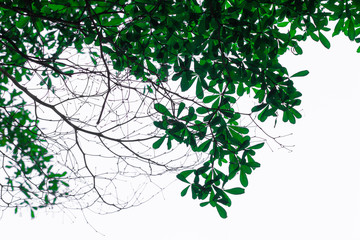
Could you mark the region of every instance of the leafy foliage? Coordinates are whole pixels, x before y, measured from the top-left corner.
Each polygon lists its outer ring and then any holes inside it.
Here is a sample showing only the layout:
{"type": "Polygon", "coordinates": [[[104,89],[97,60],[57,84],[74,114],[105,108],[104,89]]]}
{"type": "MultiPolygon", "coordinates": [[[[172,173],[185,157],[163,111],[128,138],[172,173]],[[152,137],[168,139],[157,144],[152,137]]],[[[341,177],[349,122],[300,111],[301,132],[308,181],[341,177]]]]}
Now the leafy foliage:
{"type": "MultiPolygon", "coordinates": [[[[68,173],[64,172],[60,173],[54,172],[51,162],[53,155],[49,154],[47,148],[42,144],[45,142],[41,137],[38,129],[36,126],[36,121],[31,118],[29,111],[25,109],[26,101],[20,101],[22,93],[15,90],[11,92],[4,86],[0,84],[0,94],[2,97],[0,101],[0,147],[5,148],[5,151],[1,151],[5,168],[7,184],[5,188],[9,191],[19,191],[23,194],[22,201],[17,204],[27,206],[31,207],[31,218],[35,217],[34,212],[38,207],[42,208],[56,203],[57,198],[60,194],[59,189],[61,185],[65,186],[69,186],[65,181],[60,180],[68,173]],[[10,156],[6,154],[12,152],[10,156]]],[[[6,83],[7,79],[3,78],[1,84],[6,83]]],[[[15,211],[16,213],[19,205],[16,205],[15,211]]],[[[65,191],[64,195],[68,195],[65,191]]]]}
{"type": "MultiPolygon", "coordinates": [[[[226,218],[227,214],[223,206],[231,206],[231,200],[228,194],[236,195],[243,194],[250,174],[261,165],[254,160],[255,150],[263,148],[264,143],[255,141],[250,135],[249,127],[240,123],[240,117],[255,115],[261,123],[272,117],[294,124],[301,116],[298,107],[301,103],[301,94],[295,87],[292,78],[305,76],[310,72],[303,70],[290,76],[287,70],[279,61],[279,57],[290,50],[295,54],[302,54],[300,43],[310,38],[320,43],[326,48],[330,48],[330,43],[326,36],[329,21],[336,21],[333,37],[343,32],[352,41],[360,42],[359,2],[351,1],[243,0],[202,0],[163,0],[153,1],[135,0],[97,1],[87,0],[51,1],[39,0],[31,2],[6,0],[0,3],[0,71],[3,75],[0,87],[2,97],[6,93],[10,95],[1,99],[1,146],[13,152],[8,167],[15,170],[15,176],[7,179],[11,189],[19,177],[25,180],[16,184],[27,200],[32,198],[29,185],[34,169],[44,180],[37,186],[40,191],[47,190],[56,198],[60,183],[67,186],[66,181],[60,181],[67,173],[53,173],[49,164],[53,156],[40,143],[44,137],[38,129],[38,122],[32,119],[24,101],[14,104],[24,94],[35,103],[44,107],[56,114],[62,122],[72,129],[74,144],[81,154],[99,199],[110,206],[117,205],[104,199],[96,187],[96,176],[87,163],[85,150],[81,147],[79,132],[95,137],[110,152],[121,162],[147,173],[157,175],[151,167],[146,171],[137,165],[128,164],[126,158],[133,158],[166,170],[183,170],[176,176],[187,185],[180,195],[185,196],[189,191],[193,199],[202,200],[201,206],[211,205],[216,208],[221,217],[226,218]],[[141,102],[132,119],[156,116],[152,119],[157,131],[149,132],[147,137],[128,139],[132,134],[117,137],[107,132],[125,133],[121,128],[132,120],[109,119],[106,109],[112,107],[110,99],[115,90],[139,94],[141,102]],[[87,98],[102,96],[103,104],[98,108],[92,108],[99,112],[96,118],[79,120],[74,117],[77,110],[72,115],[66,111],[61,111],[57,106],[72,100],[85,98],[85,90],[75,94],[75,86],[68,98],[61,99],[60,88],[64,82],[67,89],[75,75],[86,74],[88,80],[95,76],[102,80],[102,91],[86,95],[87,98]],[[170,166],[170,162],[157,162],[155,157],[143,156],[128,144],[141,141],[159,151],[165,143],[169,151],[182,144],[205,157],[189,166],[170,166]],[[250,94],[257,102],[248,113],[241,113],[235,109],[244,94],[250,94]],[[86,55],[92,60],[86,65],[77,65],[62,55],[72,47],[77,55],[86,55]],[[104,140],[116,143],[135,157],[116,154],[104,140]],[[27,84],[33,83],[40,89],[47,89],[49,97],[42,98],[35,94],[27,84]],[[144,116],[139,117],[138,112],[149,98],[153,102],[144,116]],[[119,79],[118,74],[126,72],[131,78],[128,85],[119,79]],[[228,183],[235,179],[241,186],[228,188],[228,183]],[[10,93],[10,87],[19,88],[23,93],[16,91],[10,93]],[[51,103],[52,96],[60,99],[56,104],[51,103]],[[114,123],[113,127],[104,130],[108,123],[114,123]],[[185,93],[194,93],[188,98],[185,93]],[[41,75],[39,81],[33,78],[41,75]]],[[[48,193],[41,197],[46,206],[50,201],[48,193]]],[[[122,100],[131,102],[129,98],[122,100]]]]}

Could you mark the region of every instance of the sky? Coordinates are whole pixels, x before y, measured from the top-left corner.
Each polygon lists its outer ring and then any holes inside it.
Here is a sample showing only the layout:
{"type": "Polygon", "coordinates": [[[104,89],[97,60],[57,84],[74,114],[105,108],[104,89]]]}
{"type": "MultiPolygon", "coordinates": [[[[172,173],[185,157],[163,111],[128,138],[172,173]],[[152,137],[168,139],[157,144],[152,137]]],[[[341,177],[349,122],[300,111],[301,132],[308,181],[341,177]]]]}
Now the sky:
{"type": "Polygon", "coordinates": [[[250,175],[246,193],[232,198],[233,206],[227,209],[229,218],[221,219],[214,208],[209,207],[201,208],[198,201],[192,200],[190,196],[180,197],[180,191],[186,186],[180,182],[175,182],[162,193],[144,205],[108,215],[98,215],[86,212],[84,217],[81,212],[39,212],[34,220],[27,212],[15,215],[12,210],[3,212],[0,222],[0,237],[6,236],[15,239],[33,239],[44,240],[75,239],[98,240],[127,239],[138,240],[142,239],[173,240],[187,239],[226,240],[231,239],[254,240],[272,239],[281,240],[319,239],[336,240],[340,239],[353,240],[360,240],[360,140],[359,112],[360,100],[358,96],[360,91],[360,54],[355,52],[358,46],[340,35],[330,40],[332,45],[329,51],[320,44],[310,40],[301,44],[304,54],[298,57],[290,53],[280,59],[291,75],[306,68],[311,73],[305,78],[293,79],[297,87],[303,95],[300,109],[303,116],[295,125],[278,123],[275,133],[292,133],[290,137],[281,138],[282,143],[293,145],[292,152],[281,149],[265,147],[257,152],[256,159],[262,166],[250,175]]]}

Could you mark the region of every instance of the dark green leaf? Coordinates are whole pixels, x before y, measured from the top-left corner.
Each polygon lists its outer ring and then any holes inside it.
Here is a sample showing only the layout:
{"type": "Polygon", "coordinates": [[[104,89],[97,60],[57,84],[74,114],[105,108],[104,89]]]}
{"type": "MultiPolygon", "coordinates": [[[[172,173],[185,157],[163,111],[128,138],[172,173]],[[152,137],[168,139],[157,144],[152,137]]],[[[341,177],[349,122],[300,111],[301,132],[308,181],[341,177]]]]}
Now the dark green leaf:
{"type": "Polygon", "coordinates": [[[294,46],[294,48],[297,54],[301,55],[303,52],[302,48],[297,44],[294,46]]]}
{"type": "Polygon", "coordinates": [[[241,134],[247,134],[249,133],[249,129],[245,127],[234,126],[230,126],[228,127],[235,131],[241,134]]]}
{"type": "Polygon", "coordinates": [[[276,26],[281,27],[285,27],[290,23],[288,22],[281,22],[276,24],[278,25],[276,26]]]}
{"type": "Polygon", "coordinates": [[[294,115],[296,118],[300,119],[302,116],[296,109],[292,108],[290,110],[294,115]]]}
{"type": "Polygon", "coordinates": [[[253,107],[251,110],[253,112],[257,112],[261,110],[267,106],[269,104],[264,103],[253,107]]]}
{"type": "Polygon", "coordinates": [[[191,71],[186,71],[182,73],[181,84],[180,82],[181,91],[187,91],[191,87],[193,83],[195,78],[194,79],[191,75],[191,71]]]}
{"type": "MultiPolygon", "coordinates": [[[[192,196],[193,199],[196,199],[198,195],[198,193],[197,189],[198,189],[195,184],[192,184],[191,186],[192,196]]],[[[194,180],[194,181],[196,184],[196,180],[194,180]]],[[[196,177],[194,178],[196,179],[196,177]]],[[[198,179],[198,176],[197,177],[198,179]]]]}
{"type": "Polygon", "coordinates": [[[295,124],[296,121],[294,116],[292,112],[291,111],[287,111],[287,116],[289,120],[290,123],[295,124]]]}
{"type": "Polygon", "coordinates": [[[203,114],[208,113],[208,109],[207,109],[203,107],[198,107],[196,110],[197,113],[199,114],[203,114]]]}
{"type": "Polygon", "coordinates": [[[233,188],[231,189],[225,190],[225,192],[227,192],[231,194],[238,195],[242,194],[246,191],[242,188],[233,188]]]}
{"type": "Polygon", "coordinates": [[[204,103],[209,103],[213,101],[218,98],[220,97],[217,95],[212,95],[210,96],[206,96],[203,100],[204,103]]]}
{"type": "Polygon", "coordinates": [[[67,182],[63,181],[60,182],[64,185],[64,186],[69,187],[69,184],[67,182]]]}
{"type": "Polygon", "coordinates": [[[204,202],[200,203],[200,206],[202,207],[206,206],[211,202],[204,202]]]}
{"type": "Polygon", "coordinates": [[[330,48],[330,43],[326,37],[319,31],[319,37],[322,44],[328,49],[330,48]]]}
{"type": "Polygon", "coordinates": [[[355,30],[353,20],[352,18],[349,19],[348,32],[348,36],[351,41],[353,41],[355,38],[355,30]]]}
{"type": "Polygon", "coordinates": [[[153,143],[153,147],[154,149],[158,149],[162,144],[164,141],[166,137],[166,135],[163,136],[155,142],[153,143]]]}
{"type": "Polygon", "coordinates": [[[178,118],[185,107],[185,105],[182,101],[179,105],[177,116],[178,118]]]}
{"type": "Polygon", "coordinates": [[[167,108],[163,105],[159,103],[158,103],[154,104],[154,106],[155,110],[159,112],[160,113],[165,114],[163,115],[168,116],[173,117],[173,116],[167,108]]]}
{"type": "MultiPolygon", "coordinates": [[[[108,22],[102,25],[105,26],[117,26],[123,22],[123,19],[121,18],[114,18],[112,19],[108,22]]],[[[117,16],[116,14],[115,16],[117,16]]]]}
{"type": "Polygon", "coordinates": [[[95,35],[91,35],[87,36],[84,40],[84,42],[88,45],[89,45],[94,42],[95,38],[95,35]]]}
{"type": "Polygon", "coordinates": [[[198,80],[196,86],[196,96],[200,99],[202,99],[204,97],[204,93],[201,82],[199,81],[201,80],[198,80]]]}
{"type": "Polygon", "coordinates": [[[313,32],[309,32],[310,37],[315,41],[318,42],[319,41],[319,37],[314,33],[313,32]]]}
{"type": "Polygon", "coordinates": [[[97,66],[97,61],[96,63],[95,57],[94,59],[91,55],[90,57],[92,62],[93,62],[94,66],[97,66]]]}
{"type": "Polygon", "coordinates": [[[220,216],[221,217],[225,219],[226,217],[227,219],[227,213],[225,209],[221,206],[218,204],[216,204],[216,208],[220,216]]]}
{"type": "Polygon", "coordinates": [[[287,122],[289,119],[287,113],[287,111],[284,111],[283,114],[283,119],[282,117],[283,122],[287,122]]]}
{"type": "Polygon", "coordinates": [[[246,187],[248,186],[248,179],[246,173],[243,171],[241,171],[240,174],[240,181],[243,186],[246,187]]]}
{"type": "Polygon", "coordinates": [[[257,168],[261,166],[260,163],[256,162],[248,162],[247,164],[248,166],[253,168],[257,168]]]}
{"type": "Polygon", "coordinates": [[[291,78],[294,77],[303,77],[308,75],[309,73],[309,71],[308,70],[304,70],[302,71],[301,71],[297,73],[292,75],[291,78]]]}
{"type": "Polygon", "coordinates": [[[247,149],[259,149],[263,147],[265,143],[259,143],[261,144],[257,144],[250,147],[247,149]]]}
{"type": "Polygon", "coordinates": [[[196,74],[198,74],[201,79],[202,77],[202,79],[206,77],[206,74],[207,72],[204,66],[200,65],[195,59],[194,62],[195,70],[196,74]]]}
{"type": "Polygon", "coordinates": [[[196,170],[187,170],[185,171],[184,171],[177,175],[176,177],[180,180],[184,182],[189,183],[186,179],[189,175],[195,171],[196,170]]]}
{"type": "Polygon", "coordinates": [[[184,197],[188,191],[188,190],[190,186],[191,185],[188,186],[181,191],[181,196],[184,197]]]}
{"type": "Polygon", "coordinates": [[[240,82],[237,89],[237,95],[241,97],[241,95],[242,97],[245,91],[244,87],[242,82],[240,82]]]}
{"type": "Polygon", "coordinates": [[[344,18],[341,18],[337,23],[334,29],[334,31],[332,35],[332,37],[333,37],[339,34],[341,31],[344,25],[344,18]]]}
{"type": "Polygon", "coordinates": [[[17,27],[21,29],[25,27],[28,23],[30,19],[30,17],[22,15],[21,15],[19,19],[16,23],[16,27],[17,27]]]}
{"type": "Polygon", "coordinates": [[[156,68],[151,61],[147,60],[146,61],[148,70],[153,74],[156,74],[157,70],[156,68]]]}
{"type": "Polygon", "coordinates": [[[204,142],[198,147],[198,151],[206,152],[208,150],[211,143],[212,142],[210,138],[209,140],[208,140],[204,142]]]}

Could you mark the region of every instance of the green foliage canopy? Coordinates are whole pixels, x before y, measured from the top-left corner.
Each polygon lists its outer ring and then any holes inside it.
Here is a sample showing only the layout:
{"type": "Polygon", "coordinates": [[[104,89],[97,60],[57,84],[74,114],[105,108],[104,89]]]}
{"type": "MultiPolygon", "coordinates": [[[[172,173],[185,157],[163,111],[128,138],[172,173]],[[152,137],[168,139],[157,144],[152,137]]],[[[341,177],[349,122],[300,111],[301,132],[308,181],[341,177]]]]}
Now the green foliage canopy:
{"type": "MultiPolygon", "coordinates": [[[[45,0],[27,1],[5,0],[0,3],[0,71],[2,75],[0,82],[0,91],[2,98],[0,103],[1,129],[0,146],[7,146],[13,153],[8,167],[16,169],[13,176],[8,177],[8,183],[13,189],[16,179],[23,178],[16,185],[26,196],[25,204],[35,197],[28,195],[33,170],[43,178],[37,189],[43,192],[44,184],[55,197],[60,179],[66,176],[66,172],[52,173],[49,163],[53,157],[39,142],[47,137],[41,135],[37,127],[37,120],[32,120],[25,101],[19,101],[24,94],[35,102],[53,111],[76,132],[82,132],[124,144],[122,141],[74,124],[68,116],[52,105],[33,94],[27,87],[27,82],[35,81],[33,75],[42,75],[41,80],[37,84],[48,89],[49,94],[56,94],[55,79],[61,79],[65,82],[80,73],[98,74],[106,79],[105,99],[95,124],[101,124],[106,103],[114,85],[112,80],[113,72],[126,72],[143,85],[143,96],[152,96],[154,113],[159,117],[152,122],[159,131],[148,137],[152,140],[152,147],[157,150],[166,142],[168,151],[173,148],[173,143],[184,144],[194,152],[204,153],[206,157],[201,160],[201,165],[180,172],[176,177],[188,185],[181,193],[183,197],[190,189],[192,198],[202,200],[201,206],[211,205],[216,208],[222,218],[228,216],[223,206],[231,206],[230,194],[243,194],[248,184],[248,175],[261,165],[254,160],[255,150],[262,148],[264,143],[254,142],[250,136],[248,127],[240,124],[241,115],[256,115],[260,122],[279,117],[285,122],[295,123],[301,116],[298,110],[301,94],[294,86],[293,78],[306,76],[309,72],[303,69],[290,77],[286,68],[279,61],[279,57],[290,50],[296,55],[302,54],[300,43],[309,38],[330,49],[330,43],[324,33],[330,30],[328,21],[335,21],[336,25],[332,35],[345,34],[352,41],[360,42],[360,1],[278,0],[156,0],[112,0],[106,1],[84,0],[45,0]],[[90,56],[92,66],[77,71],[72,64],[65,64],[62,55],[71,47],[79,54],[90,56]],[[252,95],[257,102],[248,114],[237,112],[234,107],[244,95],[252,95]],[[228,188],[226,184],[232,180],[239,181],[240,187],[228,188]],[[167,87],[168,81],[174,81],[180,91],[167,87]],[[23,92],[9,92],[9,83],[23,92]],[[156,93],[162,94],[168,102],[161,102],[156,93]],[[101,64],[102,72],[90,71],[101,64]],[[184,93],[193,93],[192,98],[186,98],[184,93]],[[167,96],[177,96],[180,101],[167,96]],[[89,46],[96,50],[88,51],[89,46]]],[[[45,205],[50,201],[47,193],[41,198],[45,205]]],[[[153,164],[150,159],[143,159],[153,164]]]]}

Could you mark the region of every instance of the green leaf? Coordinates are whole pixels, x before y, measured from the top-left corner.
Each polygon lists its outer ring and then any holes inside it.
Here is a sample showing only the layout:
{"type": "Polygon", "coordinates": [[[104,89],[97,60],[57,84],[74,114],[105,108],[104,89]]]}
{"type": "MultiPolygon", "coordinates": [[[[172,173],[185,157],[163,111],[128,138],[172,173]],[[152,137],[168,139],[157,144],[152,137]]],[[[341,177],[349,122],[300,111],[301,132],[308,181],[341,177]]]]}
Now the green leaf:
{"type": "Polygon", "coordinates": [[[202,99],[204,97],[204,93],[201,82],[199,81],[201,80],[198,80],[196,86],[196,94],[197,98],[202,99]]]}
{"type": "Polygon", "coordinates": [[[60,182],[64,185],[64,186],[69,187],[69,184],[67,182],[63,181],[60,182]]]}
{"type": "Polygon", "coordinates": [[[173,81],[177,81],[181,76],[183,74],[179,73],[177,73],[173,75],[172,79],[173,81]]]}
{"type": "Polygon", "coordinates": [[[242,188],[241,188],[237,187],[239,188],[234,188],[226,190],[224,191],[234,195],[239,195],[244,193],[246,191],[242,188]]]}
{"type": "Polygon", "coordinates": [[[216,208],[220,216],[221,217],[225,219],[226,217],[227,219],[227,213],[225,209],[221,206],[218,204],[216,204],[216,208]]]}
{"type": "Polygon", "coordinates": [[[166,137],[166,135],[163,136],[155,142],[153,143],[153,147],[154,149],[158,149],[162,144],[164,141],[166,137]]]}
{"type": "Polygon", "coordinates": [[[283,122],[287,122],[289,119],[287,113],[287,111],[284,111],[283,114],[283,119],[282,117],[283,122]]]}
{"type": "MultiPolygon", "coordinates": [[[[198,189],[195,184],[193,184],[191,185],[192,197],[194,199],[196,199],[198,195],[198,193],[197,189],[198,189]]],[[[195,180],[197,176],[198,177],[197,175],[195,178],[195,180]]],[[[197,180],[193,181],[196,182],[196,181],[197,180]]]]}
{"type": "Polygon", "coordinates": [[[203,100],[204,103],[209,103],[213,101],[218,98],[219,98],[219,95],[212,95],[210,96],[206,96],[203,100]]]}
{"type": "Polygon", "coordinates": [[[159,111],[157,112],[164,114],[162,115],[173,117],[173,116],[167,108],[163,105],[159,103],[155,103],[157,104],[154,104],[154,107],[156,111],[159,111]]]}
{"type": "Polygon", "coordinates": [[[188,190],[190,186],[191,185],[188,186],[181,191],[181,196],[184,197],[188,191],[188,190]]]}
{"type": "Polygon", "coordinates": [[[206,152],[209,148],[212,141],[211,140],[210,138],[209,140],[208,140],[204,142],[198,147],[198,151],[206,152]]]}
{"type": "Polygon", "coordinates": [[[177,116],[178,118],[179,116],[185,107],[185,103],[181,102],[179,105],[177,116]]]}
{"type": "Polygon", "coordinates": [[[319,37],[314,33],[313,32],[309,32],[310,37],[315,41],[318,42],[319,41],[319,37]]]}
{"type": "Polygon", "coordinates": [[[243,171],[241,171],[240,174],[240,181],[243,186],[246,187],[248,186],[248,179],[246,173],[243,171]]]}
{"type": "Polygon", "coordinates": [[[289,120],[290,123],[295,124],[296,122],[295,118],[292,112],[291,111],[287,111],[287,116],[289,120]]]}
{"type": "Polygon", "coordinates": [[[290,23],[288,22],[281,22],[276,24],[278,25],[276,26],[281,27],[285,27],[290,23]]]}
{"type": "Polygon", "coordinates": [[[8,89],[7,87],[0,85],[0,90],[5,91],[9,90],[8,89]]]}
{"type": "Polygon", "coordinates": [[[241,134],[247,134],[249,133],[249,129],[245,127],[233,126],[229,126],[229,128],[230,128],[237,132],[241,134]]]}
{"type": "Polygon", "coordinates": [[[45,180],[44,180],[39,184],[38,188],[39,190],[43,190],[43,188],[45,185],[45,180]]]}
{"type": "Polygon", "coordinates": [[[351,41],[353,41],[355,38],[355,30],[353,20],[352,18],[349,19],[348,32],[348,36],[351,41]]]}
{"type": "Polygon", "coordinates": [[[237,95],[241,97],[241,95],[242,97],[245,91],[245,89],[242,82],[241,81],[238,85],[237,91],[237,95]]]}
{"type": "MultiPolygon", "coordinates": [[[[120,18],[114,18],[112,19],[108,22],[103,24],[103,26],[117,26],[123,22],[124,20],[120,18]]],[[[117,16],[116,14],[115,16],[117,16]]]]}
{"type": "Polygon", "coordinates": [[[89,45],[93,42],[94,42],[96,36],[95,35],[91,35],[91,34],[85,38],[84,41],[87,45],[89,45]]]}
{"type": "Polygon", "coordinates": [[[294,46],[294,48],[297,54],[301,55],[303,52],[302,48],[297,44],[294,46]]]}
{"type": "Polygon", "coordinates": [[[256,162],[248,162],[247,164],[248,166],[253,168],[257,168],[261,166],[260,163],[256,162]]]}
{"type": "Polygon", "coordinates": [[[296,77],[303,77],[308,75],[309,73],[309,71],[308,70],[304,70],[302,71],[301,71],[297,73],[292,75],[291,78],[296,77]]]}
{"type": "Polygon", "coordinates": [[[331,45],[330,44],[330,43],[326,37],[319,31],[319,36],[320,40],[323,45],[324,46],[328,49],[329,49],[331,45]]]}
{"type": "Polygon", "coordinates": [[[240,134],[236,131],[231,128],[229,128],[229,133],[230,131],[232,138],[233,136],[232,143],[240,146],[245,142],[244,141],[245,138],[240,134]]]}
{"type": "Polygon", "coordinates": [[[242,164],[241,167],[241,171],[242,171],[246,174],[251,174],[252,173],[252,169],[248,166],[246,165],[248,164],[242,164]]]}
{"type": "Polygon", "coordinates": [[[157,70],[157,69],[153,64],[152,62],[147,59],[146,61],[148,70],[153,74],[156,74],[157,70]]]}
{"type": "Polygon", "coordinates": [[[203,207],[207,206],[210,202],[203,202],[199,204],[201,205],[199,206],[203,207]]]}
{"type": "Polygon", "coordinates": [[[105,53],[109,54],[109,55],[115,52],[110,48],[106,46],[102,46],[102,51],[105,53]]]}
{"type": "Polygon", "coordinates": [[[337,23],[334,29],[334,31],[332,35],[332,37],[333,37],[339,34],[341,31],[344,25],[344,18],[341,18],[337,23]]]}
{"type": "Polygon", "coordinates": [[[206,108],[202,107],[198,107],[196,110],[197,113],[199,114],[203,114],[208,113],[209,110],[206,108]]]}
{"type": "Polygon", "coordinates": [[[257,144],[248,148],[248,149],[252,150],[250,149],[259,149],[263,147],[265,143],[259,143],[261,144],[257,144]]]}
{"type": "Polygon", "coordinates": [[[19,28],[22,29],[27,25],[30,19],[31,18],[26,16],[22,15],[21,15],[18,21],[17,21],[15,25],[19,28]]]}
{"type": "Polygon", "coordinates": [[[191,73],[191,71],[186,71],[184,72],[183,72],[181,76],[182,76],[180,86],[181,87],[181,91],[185,92],[186,91],[191,87],[193,83],[195,78],[192,78],[191,73]]]}
{"type": "Polygon", "coordinates": [[[290,110],[296,118],[300,119],[302,117],[301,113],[299,113],[296,109],[292,108],[290,110]]]}
{"type": "Polygon", "coordinates": [[[187,170],[185,171],[184,171],[178,174],[176,177],[180,180],[186,183],[190,183],[189,182],[186,178],[192,173],[196,170],[187,170]]]}
{"type": "Polygon", "coordinates": [[[90,55],[91,60],[95,67],[96,65],[97,67],[97,61],[94,59],[96,58],[94,58],[91,56],[90,55]]]}
{"type": "MultiPolygon", "coordinates": [[[[55,12],[61,11],[61,10],[65,8],[64,5],[60,4],[56,4],[57,3],[53,4],[48,4],[47,7],[55,12]]],[[[41,11],[43,11],[42,9],[41,11]]]]}
{"type": "Polygon", "coordinates": [[[198,74],[198,76],[202,79],[204,79],[206,76],[207,72],[204,66],[200,65],[195,59],[194,61],[194,65],[196,74],[198,74]]]}
{"type": "Polygon", "coordinates": [[[253,112],[257,112],[261,110],[267,106],[269,104],[266,103],[264,103],[253,107],[251,110],[253,112]]]}

